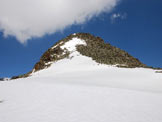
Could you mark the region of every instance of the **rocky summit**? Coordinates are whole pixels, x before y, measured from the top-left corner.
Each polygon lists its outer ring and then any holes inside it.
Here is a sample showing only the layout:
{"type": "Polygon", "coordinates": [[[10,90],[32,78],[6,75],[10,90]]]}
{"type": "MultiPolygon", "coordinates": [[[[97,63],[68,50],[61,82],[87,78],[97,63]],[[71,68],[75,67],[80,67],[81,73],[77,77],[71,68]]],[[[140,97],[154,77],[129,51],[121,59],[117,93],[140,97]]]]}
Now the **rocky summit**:
{"type": "Polygon", "coordinates": [[[104,40],[99,37],[96,37],[90,34],[86,33],[75,33],[77,34],[72,34],[65,38],[59,41],[53,46],[46,51],[41,57],[39,62],[34,66],[34,70],[37,71],[45,68],[50,66],[51,63],[48,62],[54,62],[60,60],[64,58],[68,58],[68,57],[71,52],[70,53],[67,49],[63,49],[59,48],[63,45],[74,38],[78,38],[85,41],[86,43],[86,45],[82,45],[82,44],[76,46],[78,52],[83,55],[86,56],[90,57],[97,62],[102,64],[115,65],[119,66],[120,67],[134,68],[137,67],[147,67],[146,65],[142,63],[136,58],[135,58],[126,52],[125,51],[113,46],[108,43],[105,43],[104,40]]]}
{"type": "Polygon", "coordinates": [[[125,51],[118,48],[108,43],[105,43],[103,39],[99,37],[94,36],[88,33],[77,33],[69,35],[65,38],[60,40],[54,45],[50,48],[42,55],[40,59],[35,65],[33,69],[33,70],[26,74],[14,77],[11,78],[14,79],[22,77],[28,77],[32,72],[36,72],[45,68],[47,68],[53,63],[59,60],[66,58],[74,58],[69,56],[72,52],[70,51],[66,48],[61,48],[65,43],[75,38],[82,40],[84,40],[86,44],[77,44],[76,47],[76,51],[80,53],[80,54],[91,58],[95,61],[100,64],[114,65],[118,67],[130,68],[134,68],[139,67],[148,68],[148,66],[147,66],[141,62],[136,58],[135,58],[129,54],[125,51]]]}

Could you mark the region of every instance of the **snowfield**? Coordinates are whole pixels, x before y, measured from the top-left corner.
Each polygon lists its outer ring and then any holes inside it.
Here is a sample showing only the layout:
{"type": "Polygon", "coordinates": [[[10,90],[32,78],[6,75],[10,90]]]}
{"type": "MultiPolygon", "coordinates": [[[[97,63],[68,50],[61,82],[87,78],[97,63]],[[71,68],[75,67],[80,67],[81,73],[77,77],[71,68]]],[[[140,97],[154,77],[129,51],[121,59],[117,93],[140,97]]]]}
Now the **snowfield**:
{"type": "MultiPolygon", "coordinates": [[[[73,48],[77,45],[75,39],[67,43],[61,48],[65,48],[71,51],[70,59],[63,59],[59,61],[53,63],[49,68],[33,73],[31,77],[8,81],[0,82],[0,122],[162,122],[162,73],[155,73],[155,70],[150,69],[138,68],[131,69],[127,68],[118,68],[114,66],[102,65],[97,63],[90,58],[82,55],[73,48]],[[69,43],[72,43],[72,47],[69,43]]],[[[85,44],[84,42],[80,43],[81,44],[85,44]]]]}

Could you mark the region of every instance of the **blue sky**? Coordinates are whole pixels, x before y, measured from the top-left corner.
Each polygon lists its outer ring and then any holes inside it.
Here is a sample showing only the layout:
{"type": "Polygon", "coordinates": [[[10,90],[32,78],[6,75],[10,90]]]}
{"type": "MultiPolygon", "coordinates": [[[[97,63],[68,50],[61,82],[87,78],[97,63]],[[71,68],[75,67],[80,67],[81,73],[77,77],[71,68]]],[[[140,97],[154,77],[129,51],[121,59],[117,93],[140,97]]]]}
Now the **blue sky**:
{"type": "Polygon", "coordinates": [[[0,77],[9,77],[25,73],[31,70],[36,62],[37,62],[42,54],[49,48],[59,40],[63,38],[72,33],[79,32],[87,32],[102,38],[107,42],[126,51],[133,56],[137,58],[145,64],[155,67],[162,67],[162,6],[162,0],[123,0],[110,12],[101,12],[99,16],[92,17],[89,21],[85,21],[81,24],[74,24],[65,28],[61,31],[50,34],[37,38],[28,39],[27,43],[23,44],[19,41],[13,36],[4,37],[4,32],[5,31],[1,30],[0,35],[0,77]]]}

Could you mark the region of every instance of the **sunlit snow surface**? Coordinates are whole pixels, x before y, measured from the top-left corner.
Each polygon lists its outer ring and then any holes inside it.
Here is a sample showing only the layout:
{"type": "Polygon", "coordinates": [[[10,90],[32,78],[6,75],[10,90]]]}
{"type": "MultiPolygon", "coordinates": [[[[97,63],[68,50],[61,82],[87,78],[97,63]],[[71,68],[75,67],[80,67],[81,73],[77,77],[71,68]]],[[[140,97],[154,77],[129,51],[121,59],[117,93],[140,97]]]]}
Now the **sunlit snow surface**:
{"type": "Polygon", "coordinates": [[[0,104],[0,122],[162,122],[162,73],[155,73],[155,71],[150,69],[137,68],[133,69],[118,68],[114,66],[111,66],[98,64],[90,58],[80,55],[79,52],[72,50],[72,52],[69,59],[64,59],[57,62],[53,63],[51,67],[32,74],[32,76],[28,78],[15,80],[11,81],[0,82],[0,104]]]}
{"type": "Polygon", "coordinates": [[[79,45],[86,45],[86,42],[83,40],[77,38],[73,38],[73,39],[67,42],[62,46],[61,47],[62,49],[66,49],[65,48],[69,51],[72,52],[76,51],[76,46],[79,45]]]}

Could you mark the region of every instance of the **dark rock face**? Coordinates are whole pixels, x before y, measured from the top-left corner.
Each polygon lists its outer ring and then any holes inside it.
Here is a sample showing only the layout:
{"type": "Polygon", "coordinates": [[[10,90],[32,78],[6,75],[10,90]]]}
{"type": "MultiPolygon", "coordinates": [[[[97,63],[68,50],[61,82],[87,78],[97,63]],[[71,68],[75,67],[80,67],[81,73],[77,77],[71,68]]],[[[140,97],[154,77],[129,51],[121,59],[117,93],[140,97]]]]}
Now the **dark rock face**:
{"type": "Polygon", "coordinates": [[[136,67],[147,67],[146,65],[142,63],[137,59],[131,56],[131,55],[124,51],[116,47],[112,46],[108,43],[105,43],[104,40],[99,37],[96,37],[90,34],[79,33],[75,35],[79,37],[77,38],[80,38],[86,41],[87,45],[88,46],[81,45],[77,47],[77,50],[83,55],[90,57],[97,62],[103,64],[113,65],[117,65],[119,67],[135,68],[136,67]]]}
{"type": "Polygon", "coordinates": [[[52,63],[65,58],[68,58],[70,53],[69,51],[65,49],[63,51],[60,47],[70,40],[74,38],[79,38],[83,40],[88,44],[86,45],[78,45],[77,47],[77,51],[81,53],[82,55],[90,57],[97,62],[103,64],[113,65],[117,65],[119,67],[133,68],[137,67],[141,67],[148,68],[145,64],[142,63],[137,59],[131,56],[131,55],[124,51],[116,47],[112,46],[109,43],[105,43],[104,40],[99,37],[96,37],[88,33],[75,33],[77,34],[72,34],[61,40],[60,40],[54,45],[50,48],[41,56],[40,61],[36,63],[32,71],[28,72],[28,73],[23,75],[17,76],[12,77],[11,79],[15,79],[24,77],[28,77],[33,72],[35,72],[45,68],[48,68],[51,64],[52,63]]]}
{"type": "Polygon", "coordinates": [[[0,78],[0,81],[4,81],[4,78],[0,78]]]}
{"type": "Polygon", "coordinates": [[[46,51],[42,56],[40,59],[40,61],[35,64],[34,69],[36,71],[49,67],[51,64],[48,62],[55,62],[64,58],[68,57],[69,56],[69,52],[67,51],[62,50],[59,46],[55,48],[51,48],[46,51]]]}
{"type": "Polygon", "coordinates": [[[157,71],[154,73],[162,73],[162,71],[157,71]]]}
{"type": "Polygon", "coordinates": [[[12,80],[20,78],[25,78],[29,76],[31,76],[29,75],[33,72],[31,71],[29,72],[28,73],[17,76],[15,76],[11,77],[11,81],[12,80]]]}

